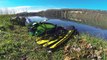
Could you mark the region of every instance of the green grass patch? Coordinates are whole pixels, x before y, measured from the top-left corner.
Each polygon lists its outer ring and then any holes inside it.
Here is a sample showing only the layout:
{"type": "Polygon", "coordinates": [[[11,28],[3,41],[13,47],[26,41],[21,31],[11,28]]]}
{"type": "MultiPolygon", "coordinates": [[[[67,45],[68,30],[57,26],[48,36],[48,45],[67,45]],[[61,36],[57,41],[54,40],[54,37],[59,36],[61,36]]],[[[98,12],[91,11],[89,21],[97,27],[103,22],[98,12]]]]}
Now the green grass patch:
{"type": "MultiPolygon", "coordinates": [[[[68,39],[70,40],[59,48],[55,49],[57,50],[53,52],[51,56],[48,55],[46,48],[44,48],[39,45],[37,45],[35,41],[36,41],[36,37],[32,37],[28,35],[27,27],[23,27],[15,25],[14,28],[15,26],[14,30],[9,30],[9,28],[7,27],[8,31],[0,31],[0,60],[19,60],[23,59],[32,60],[48,60],[50,56],[51,58],[52,56],[52,60],[63,60],[64,58],[64,47],[68,44],[74,45],[78,45],[78,39],[84,39],[88,42],[86,43],[91,43],[92,45],[97,47],[99,49],[100,46],[104,48],[102,49],[106,49],[107,47],[107,41],[99,38],[92,37],[88,35],[80,35],[80,36],[73,39],[68,39]]],[[[5,27],[9,25],[7,24],[12,24],[9,22],[9,18],[12,16],[3,15],[5,16],[0,16],[0,24],[5,26],[5,27]]],[[[106,51],[105,53],[104,51],[102,55],[104,57],[101,59],[106,60],[107,58],[106,51]]],[[[82,58],[81,60],[83,60],[82,58]]],[[[84,60],[86,60],[85,58],[84,60]]]]}

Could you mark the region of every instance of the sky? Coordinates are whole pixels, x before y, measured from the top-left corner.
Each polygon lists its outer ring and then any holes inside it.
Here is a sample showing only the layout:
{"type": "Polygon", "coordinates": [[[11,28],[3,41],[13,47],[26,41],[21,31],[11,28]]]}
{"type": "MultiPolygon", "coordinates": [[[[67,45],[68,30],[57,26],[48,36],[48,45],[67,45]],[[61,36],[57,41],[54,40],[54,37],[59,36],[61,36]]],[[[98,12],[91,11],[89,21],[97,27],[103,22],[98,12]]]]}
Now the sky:
{"type": "Polygon", "coordinates": [[[0,0],[0,9],[2,10],[6,9],[4,10],[8,9],[6,10],[14,10],[16,12],[21,12],[26,11],[26,10],[30,12],[35,11],[33,12],[38,11],[49,9],[56,9],[67,8],[71,9],[69,8],[74,9],[87,9],[102,10],[107,10],[107,6],[106,8],[107,4],[107,0],[0,0]]]}

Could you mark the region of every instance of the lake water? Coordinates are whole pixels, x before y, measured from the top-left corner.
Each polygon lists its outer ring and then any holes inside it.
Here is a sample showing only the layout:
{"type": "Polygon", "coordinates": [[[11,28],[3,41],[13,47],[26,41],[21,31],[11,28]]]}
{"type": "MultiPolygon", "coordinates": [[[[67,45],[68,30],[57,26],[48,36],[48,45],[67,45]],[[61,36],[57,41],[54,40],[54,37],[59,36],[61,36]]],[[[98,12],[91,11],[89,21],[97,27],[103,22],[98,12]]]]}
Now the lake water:
{"type": "Polygon", "coordinates": [[[58,26],[62,26],[67,29],[70,29],[71,26],[75,26],[75,27],[79,32],[80,33],[84,33],[89,34],[93,36],[99,37],[107,40],[107,30],[105,30],[91,26],[83,24],[78,23],[73,21],[64,20],[58,19],[48,19],[48,20],[47,19],[48,18],[45,17],[34,16],[30,17],[27,17],[27,20],[28,18],[31,22],[35,22],[33,21],[38,22],[42,22],[46,19],[48,21],[45,21],[46,22],[52,23],[58,25],[58,26]]]}

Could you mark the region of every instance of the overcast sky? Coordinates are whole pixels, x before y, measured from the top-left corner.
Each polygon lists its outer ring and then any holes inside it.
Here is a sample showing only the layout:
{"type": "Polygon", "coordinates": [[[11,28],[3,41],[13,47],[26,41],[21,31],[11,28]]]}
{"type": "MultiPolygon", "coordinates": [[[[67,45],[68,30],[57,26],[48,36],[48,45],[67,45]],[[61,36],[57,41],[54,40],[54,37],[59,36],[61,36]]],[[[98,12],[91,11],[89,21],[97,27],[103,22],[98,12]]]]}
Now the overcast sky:
{"type": "Polygon", "coordinates": [[[67,8],[75,8],[79,9],[77,8],[84,9],[88,9],[103,10],[107,10],[107,6],[106,8],[107,4],[107,0],[0,0],[0,9],[2,10],[6,9],[4,10],[11,10],[17,12],[29,11],[27,12],[35,11],[39,11],[48,9],[52,9],[67,8]]]}

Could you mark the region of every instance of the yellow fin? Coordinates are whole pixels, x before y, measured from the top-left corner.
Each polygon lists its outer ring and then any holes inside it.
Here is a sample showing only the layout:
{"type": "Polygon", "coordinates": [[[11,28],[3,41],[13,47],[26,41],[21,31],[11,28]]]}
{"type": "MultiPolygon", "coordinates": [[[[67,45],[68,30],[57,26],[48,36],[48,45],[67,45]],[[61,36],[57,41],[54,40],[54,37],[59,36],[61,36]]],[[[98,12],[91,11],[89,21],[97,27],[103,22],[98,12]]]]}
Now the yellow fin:
{"type": "Polygon", "coordinates": [[[65,38],[63,38],[59,41],[53,45],[49,47],[52,49],[58,46],[59,45],[71,36],[71,34],[73,31],[74,30],[70,30],[64,37],[65,38]]]}
{"type": "Polygon", "coordinates": [[[47,42],[47,43],[42,46],[44,47],[49,46],[51,44],[57,41],[58,40],[52,40],[54,41],[47,42]]]}
{"type": "Polygon", "coordinates": [[[47,42],[49,42],[49,40],[41,40],[36,42],[38,43],[36,44],[43,44],[47,42]]]}
{"type": "Polygon", "coordinates": [[[38,41],[42,38],[40,37],[38,37],[37,36],[36,41],[38,41]]]}

